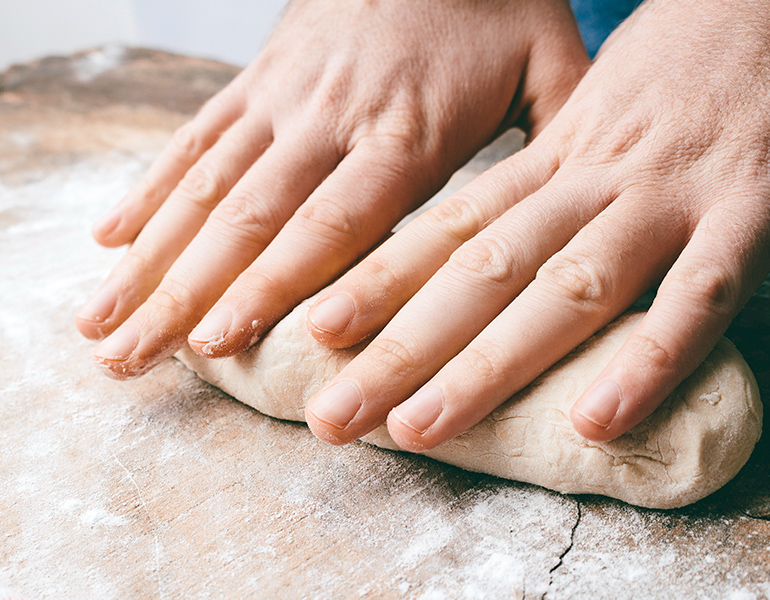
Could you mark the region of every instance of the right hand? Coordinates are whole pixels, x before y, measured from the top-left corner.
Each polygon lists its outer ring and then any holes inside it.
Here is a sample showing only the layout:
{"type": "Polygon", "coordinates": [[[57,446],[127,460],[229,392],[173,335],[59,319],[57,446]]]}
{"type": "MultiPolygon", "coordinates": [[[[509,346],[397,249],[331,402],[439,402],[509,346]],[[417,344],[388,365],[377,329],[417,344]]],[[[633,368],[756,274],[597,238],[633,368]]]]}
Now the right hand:
{"type": "Polygon", "coordinates": [[[439,189],[451,174],[500,131],[517,124],[535,136],[559,109],[590,64],[566,0],[511,0],[415,2],[411,0],[296,0],[258,58],[181,129],[138,186],[94,230],[95,239],[105,246],[133,244],[92,300],[79,313],[76,325],[89,339],[111,336],[95,349],[95,359],[111,376],[122,378],[139,375],[179,349],[188,337],[193,350],[210,357],[230,356],[247,348],[293,307],[331,281],[384,236],[406,214],[439,189]]]}

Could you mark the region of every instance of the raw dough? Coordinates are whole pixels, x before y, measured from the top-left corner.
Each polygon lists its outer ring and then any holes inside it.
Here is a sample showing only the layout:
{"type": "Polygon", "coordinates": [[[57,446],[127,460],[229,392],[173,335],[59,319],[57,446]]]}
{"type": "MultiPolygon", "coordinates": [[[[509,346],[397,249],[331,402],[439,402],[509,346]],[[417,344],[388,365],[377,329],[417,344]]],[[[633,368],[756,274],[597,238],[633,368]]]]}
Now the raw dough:
{"type": "MultiPolygon", "coordinates": [[[[468,432],[424,454],[433,458],[470,470],[535,484],[561,492],[600,494],[649,508],[672,508],[692,503],[715,491],[731,479],[747,461],[761,433],[762,407],[756,381],[741,355],[730,342],[723,338],[705,361],[650,417],[621,438],[605,443],[589,442],[573,431],[568,415],[571,406],[626,339],[643,314],[630,312],[594,336],[468,432]]],[[[187,348],[178,357],[205,380],[261,412],[280,419],[304,421],[304,403],[343,368],[363,347],[334,351],[315,342],[306,328],[305,318],[309,305],[306,301],[281,321],[259,344],[240,356],[216,360],[203,359],[187,348]]],[[[385,448],[398,449],[383,426],[362,439],[385,448]]]]}

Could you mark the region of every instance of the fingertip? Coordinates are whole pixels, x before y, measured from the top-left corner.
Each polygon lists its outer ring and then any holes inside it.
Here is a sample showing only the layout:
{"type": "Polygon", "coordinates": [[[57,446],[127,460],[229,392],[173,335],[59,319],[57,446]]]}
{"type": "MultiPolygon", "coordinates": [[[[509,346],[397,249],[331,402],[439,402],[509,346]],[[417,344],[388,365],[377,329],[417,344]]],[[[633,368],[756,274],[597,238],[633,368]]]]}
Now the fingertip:
{"type": "Polygon", "coordinates": [[[356,312],[355,304],[352,298],[346,294],[337,293],[320,299],[314,303],[308,312],[307,317],[308,328],[318,341],[341,339],[348,330],[356,312]]]}
{"type": "Polygon", "coordinates": [[[259,336],[255,334],[252,338],[247,338],[240,340],[230,337],[220,340],[211,340],[206,342],[198,340],[193,340],[188,338],[187,342],[190,348],[197,354],[204,358],[216,359],[232,357],[248,350],[251,346],[259,341],[259,336]]]}
{"type": "Polygon", "coordinates": [[[233,319],[233,312],[226,308],[218,307],[209,311],[193,330],[189,334],[187,340],[191,348],[200,355],[206,357],[219,356],[226,346],[233,319]]]}
{"type": "Polygon", "coordinates": [[[104,340],[94,349],[92,356],[94,362],[104,374],[113,379],[122,380],[140,376],[148,369],[148,365],[137,366],[136,360],[132,360],[141,339],[140,331],[135,325],[126,324],[104,340]]]}
{"type": "Polygon", "coordinates": [[[570,411],[570,418],[577,432],[585,438],[595,441],[607,441],[620,436],[618,418],[623,400],[620,387],[614,380],[604,379],[593,385],[575,402],[570,411]]]}
{"type": "Polygon", "coordinates": [[[319,330],[308,320],[307,327],[309,332],[316,342],[333,349],[344,349],[353,347],[363,341],[367,336],[355,336],[350,332],[340,336],[336,336],[327,332],[319,330]]]}
{"type": "Polygon", "coordinates": [[[128,370],[125,364],[119,362],[106,360],[100,357],[93,356],[93,360],[100,372],[109,378],[118,381],[125,381],[134,377],[128,370]]]}
{"type": "Polygon", "coordinates": [[[93,360],[95,364],[103,374],[112,379],[118,381],[125,381],[140,378],[153,368],[160,360],[154,360],[148,363],[138,364],[134,361],[128,360],[115,360],[101,357],[94,355],[93,360]]]}
{"type": "Polygon", "coordinates": [[[104,339],[111,331],[110,323],[97,323],[91,320],[86,319],[76,314],[75,321],[74,319],[76,328],[84,337],[90,340],[98,341],[104,339]]]}
{"type": "Polygon", "coordinates": [[[248,344],[234,344],[227,340],[211,340],[206,342],[188,339],[187,341],[189,346],[195,353],[204,358],[216,359],[221,358],[226,358],[234,356],[248,349],[248,344]]]}
{"type": "Polygon", "coordinates": [[[591,441],[600,442],[610,441],[625,432],[620,432],[612,431],[605,427],[598,425],[573,408],[570,413],[570,419],[576,432],[584,438],[591,441]]]}
{"type": "Polygon", "coordinates": [[[130,239],[126,239],[113,237],[100,238],[96,236],[93,236],[95,241],[102,247],[111,249],[120,247],[130,243],[131,241],[130,239]]]}
{"type": "Polygon", "coordinates": [[[205,358],[224,358],[236,355],[249,349],[261,339],[265,332],[265,324],[262,320],[254,319],[239,327],[237,323],[239,319],[237,314],[231,309],[224,307],[215,307],[209,311],[201,321],[188,336],[187,343],[193,351],[205,358]]]}
{"type": "Polygon", "coordinates": [[[414,453],[420,453],[433,449],[437,444],[432,444],[428,443],[423,439],[421,434],[405,423],[391,411],[387,419],[387,426],[389,435],[398,446],[403,450],[414,453]]]}
{"type": "Polygon", "coordinates": [[[80,333],[89,339],[99,340],[110,334],[115,328],[115,323],[111,319],[117,305],[118,297],[114,289],[108,284],[104,284],[79,311],[75,318],[75,324],[80,333]]]}
{"type": "MultiPolygon", "coordinates": [[[[332,349],[346,349],[357,345],[372,337],[382,327],[378,325],[373,327],[373,322],[369,315],[362,314],[355,308],[349,323],[340,334],[328,331],[328,324],[323,323],[323,329],[316,320],[315,307],[326,301],[322,299],[312,306],[306,320],[306,325],[311,336],[319,343],[332,349]]],[[[329,307],[322,307],[320,311],[325,311],[329,307]]],[[[355,302],[351,301],[355,307],[355,302]]]]}
{"type": "Polygon", "coordinates": [[[361,393],[356,385],[351,381],[340,381],[329,386],[309,400],[305,408],[305,417],[309,427],[316,437],[334,445],[341,445],[354,440],[351,424],[359,413],[363,405],[361,393]]]}
{"type": "Polygon", "coordinates": [[[440,388],[434,385],[427,385],[421,389],[410,398],[392,410],[387,419],[388,429],[393,439],[401,448],[413,452],[422,452],[433,448],[444,440],[437,422],[445,408],[445,401],[444,396],[440,388]]]}
{"type": "Polygon", "coordinates": [[[361,343],[371,337],[372,333],[368,332],[361,333],[355,330],[349,330],[342,335],[338,336],[319,330],[308,320],[307,325],[308,330],[315,341],[329,348],[336,349],[348,349],[361,343]]]}
{"type": "Polygon", "coordinates": [[[91,230],[92,236],[96,242],[105,247],[118,247],[128,242],[120,234],[120,231],[123,220],[122,212],[115,207],[109,212],[94,223],[91,230]]]}
{"type": "Polygon", "coordinates": [[[305,419],[312,433],[319,439],[324,442],[337,446],[341,446],[347,443],[347,440],[340,438],[337,432],[329,427],[328,425],[319,420],[310,412],[306,408],[305,413],[305,419]]]}
{"type": "Polygon", "coordinates": [[[217,358],[226,357],[221,353],[225,350],[221,346],[221,342],[216,342],[215,340],[205,341],[192,339],[188,337],[187,342],[189,347],[198,355],[205,358],[217,358]]]}
{"type": "Polygon", "coordinates": [[[305,420],[312,433],[320,440],[335,446],[341,446],[353,441],[349,436],[345,435],[345,430],[334,426],[316,416],[310,408],[309,405],[304,408],[305,420]]]}

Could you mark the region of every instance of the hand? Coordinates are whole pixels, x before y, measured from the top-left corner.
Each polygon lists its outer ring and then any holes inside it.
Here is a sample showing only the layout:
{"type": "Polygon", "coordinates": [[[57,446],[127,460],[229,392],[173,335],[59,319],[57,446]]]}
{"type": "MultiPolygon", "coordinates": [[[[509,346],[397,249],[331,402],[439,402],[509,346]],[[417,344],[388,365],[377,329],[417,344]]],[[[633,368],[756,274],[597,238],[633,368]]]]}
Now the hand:
{"type": "Polygon", "coordinates": [[[109,247],[134,242],[93,299],[79,313],[76,324],[87,338],[110,337],[96,348],[94,358],[111,376],[122,378],[140,374],[174,352],[188,339],[194,350],[211,358],[234,354],[248,347],[295,305],[325,285],[381,239],[399,219],[437,190],[452,173],[498,132],[517,122],[536,135],[563,103],[589,65],[566,0],[493,0],[481,3],[456,0],[437,2],[338,0],[296,0],[257,60],[180,130],[137,188],[93,229],[96,240],[109,247]]]}
{"type": "Polygon", "coordinates": [[[306,417],[316,436],[333,443],[347,443],[386,421],[391,435],[402,448],[414,451],[428,450],[468,429],[630,305],[647,290],[660,283],[654,303],[640,325],[571,410],[571,420],[579,433],[592,440],[608,440],[623,434],[649,414],[702,361],[770,268],[770,6],[765,2],[672,2],[660,0],[647,3],[612,36],[565,106],[533,143],[400,231],[321,295],[308,314],[308,324],[316,338],[331,346],[346,347],[385,327],[361,354],[306,407],[306,417]]]}

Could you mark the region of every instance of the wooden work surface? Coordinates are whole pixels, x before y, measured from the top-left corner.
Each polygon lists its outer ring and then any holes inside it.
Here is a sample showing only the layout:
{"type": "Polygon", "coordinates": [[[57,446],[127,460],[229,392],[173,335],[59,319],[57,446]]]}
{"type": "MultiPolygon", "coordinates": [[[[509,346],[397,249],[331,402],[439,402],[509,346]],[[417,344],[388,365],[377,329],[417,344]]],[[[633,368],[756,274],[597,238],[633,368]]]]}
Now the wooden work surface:
{"type": "MultiPolygon", "coordinates": [[[[303,425],[280,422],[261,415],[203,383],[172,359],[138,381],[119,383],[103,378],[90,361],[91,344],[76,333],[72,317],[123,251],[99,249],[89,236],[90,224],[136,182],[173,130],[237,72],[226,65],[149,51],[109,48],[12,68],[0,76],[0,540],[0,585],[19,589],[29,598],[470,598],[728,598],[746,600],[770,597],[770,445],[766,435],[739,476],[721,491],[691,507],[670,511],[644,510],[599,497],[567,497],[532,486],[465,472],[421,457],[383,451],[360,443],[341,448],[321,444],[303,425]]],[[[770,300],[756,296],[728,332],[756,372],[764,398],[770,390],[770,300]]],[[[455,178],[455,187],[491,159],[487,154],[455,178]]]]}

